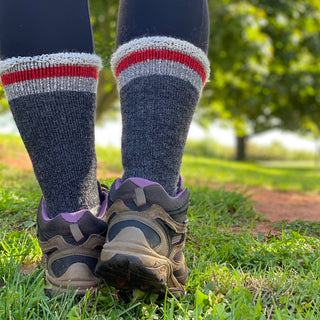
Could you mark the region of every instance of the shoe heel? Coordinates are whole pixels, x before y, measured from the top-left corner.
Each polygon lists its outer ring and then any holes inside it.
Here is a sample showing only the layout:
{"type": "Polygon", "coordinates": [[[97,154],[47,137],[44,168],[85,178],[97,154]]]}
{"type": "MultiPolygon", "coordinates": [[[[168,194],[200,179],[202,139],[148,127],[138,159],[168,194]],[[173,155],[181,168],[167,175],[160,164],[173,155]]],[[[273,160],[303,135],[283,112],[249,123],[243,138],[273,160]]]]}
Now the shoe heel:
{"type": "Polygon", "coordinates": [[[96,291],[98,285],[99,279],[94,276],[86,264],[80,263],[73,263],[62,276],[57,278],[52,276],[46,271],[46,284],[51,286],[51,289],[49,289],[51,295],[58,292],[62,293],[66,292],[68,288],[72,288],[77,290],[77,295],[83,295],[88,290],[92,291],[96,291]]]}
{"type": "Polygon", "coordinates": [[[139,228],[132,227],[122,229],[117,236],[112,241],[105,244],[101,252],[101,257],[96,269],[96,273],[100,276],[109,284],[118,288],[126,289],[139,288],[142,290],[147,290],[154,288],[161,291],[165,291],[165,288],[168,284],[168,279],[172,273],[172,269],[170,262],[167,258],[156,253],[149,245],[143,233],[139,228]]]}
{"type": "Polygon", "coordinates": [[[127,227],[120,231],[115,238],[111,241],[105,243],[101,252],[100,258],[101,262],[111,260],[115,255],[122,255],[135,257],[140,260],[142,265],[149,268],[160,265],[169,263],[169,260],[165,257],[156,253],[150,246],[143,233],[140,229],[133,227],[127,227]]]}

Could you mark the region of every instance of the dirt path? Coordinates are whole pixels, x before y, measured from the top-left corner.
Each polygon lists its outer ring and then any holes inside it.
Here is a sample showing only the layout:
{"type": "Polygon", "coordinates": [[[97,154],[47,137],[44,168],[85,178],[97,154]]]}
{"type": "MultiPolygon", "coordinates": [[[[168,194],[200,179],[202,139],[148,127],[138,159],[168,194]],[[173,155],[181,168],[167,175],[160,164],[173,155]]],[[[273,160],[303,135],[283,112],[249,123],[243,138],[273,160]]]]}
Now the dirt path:
{"type": "Polygon", "coordinates": [[[255,203],[254,207],[257,212],[263,213],[270,222],[259,222],[255,228],[254,233],[270,233],[279,235],[282,233],[273,229],[273,222],[285,220],[292,222],[298,219],[312,221],[320,221],[320,194],[307,195],[296,192],[282,192],[273,190],[269,190],[261,188],[250,188],[248,192],[251,196],[251,198],[255,203]]]}
{"type": "Polygon", "coordinates": [[[251,188],[248,192],[252,195],[251,198],[255,203],[255,209],[259,212],[265,214],[268,219],[273,222],[284,220],[291,222],[299,219],[313,221],[320,221],[320,194],[307,195],[296,192],[283,192],[258,188],[251,188]]]}
{"type": "MultiPolygon", "coordinates": [[[[271,223],[262,223],[256,227],[260,233],[268,231],[272,228],[272,222],[286,220],[290,222],[294,221],[298,219],[313,221],[320,221],[320,193],[312,195],[308,195],[295,192],[283,192],[256,187],[250,187],[246,189],[248,194],[255,203],[255,209],[260,213],[264,214],[271,223]]],[[[4,163],[11,168],[17,168],[23,170],[32,171],[32,165],[28,156],[25,151],[15,151],[8,155],[0,144],[0,162],[4,163]]],[[[98,167],[98,177],[114,176],[114,173],[109,173],[98,167]]],[[[223,187],[227,190],[231,190],[238,187],[230,184],[223,187]]]]}

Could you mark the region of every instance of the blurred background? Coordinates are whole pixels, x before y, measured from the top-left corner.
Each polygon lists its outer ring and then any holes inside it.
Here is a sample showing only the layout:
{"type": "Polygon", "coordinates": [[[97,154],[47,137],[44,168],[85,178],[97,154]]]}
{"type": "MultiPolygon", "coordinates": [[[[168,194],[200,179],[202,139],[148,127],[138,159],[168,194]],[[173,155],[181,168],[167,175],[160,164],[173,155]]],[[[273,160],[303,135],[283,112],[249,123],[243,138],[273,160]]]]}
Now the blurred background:
{"type": "MultiPolygon", "coordinates": [[[[242,161],[309,161],[313,165],[319,163],[320,144],[320,0],[255,0],[247,1],[225,0],[208,0],[211,23],[210,48],[208,53],[211,63],[212,75],[203,92],[190,132],[186,150],[186,154],[242,161]]],[[[98,145],[112,145],[120,147],[121,133],[121,122],[116,85],[109,67],[109,60],[114,48],[118,0],[90,0],[91,15],[97,54],[103,58],[104,67],[100,75],[98,91],[96,136],[98,145]]],[[[3,90],[0,85],[0,133],[18,133],[11,116],[3,90]]]]}

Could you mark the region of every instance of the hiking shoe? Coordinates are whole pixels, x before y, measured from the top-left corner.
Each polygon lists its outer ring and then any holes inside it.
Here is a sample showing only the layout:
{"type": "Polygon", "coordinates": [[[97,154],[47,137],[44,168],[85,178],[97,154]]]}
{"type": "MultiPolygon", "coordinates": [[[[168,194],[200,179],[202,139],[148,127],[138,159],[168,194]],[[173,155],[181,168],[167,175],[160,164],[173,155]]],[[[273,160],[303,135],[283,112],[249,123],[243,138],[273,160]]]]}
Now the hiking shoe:
{"type": "Polygon", "coordinates": [[[176,197],[170,197],[160,184],[139,178],[131,178],[121,183],[120,179],[116,180],[111,187],[109,195],[109,208],[106,217],[108,228],[106,239],[96,270],[96,274],[101,277],[110,285],[120,289],[138,289],[164,293],[167,288],[174,296],[179,297],[185,295],[184,286],[187,281],[188,272],[182,250],[184,246],[187,223],[186,216],[189,203],[189,190],[180,188],[176,197]]]}
{"type": "Polygon", "coordinates": [[[101,193],[101,206],[97,217],[87,210],[82,210],[72,213],[62,213],[51,219],[47,215],[43,199],[41,200],[38,211],[37,220],[37,235],[39,244],[42,250],[43,255],[42,260],[46,269],[46,284],[51,286],[47,293],[51,295],[57,292],[63,293],[70,287],[77,290],[77,295],[83,295],[89,289],[95,291],[99,280],[95,275],[94,271],[103,245],[105,241],[107,226],[103,219],[105,215],[107,207],[107,194],[104,189],[101,193]]]}

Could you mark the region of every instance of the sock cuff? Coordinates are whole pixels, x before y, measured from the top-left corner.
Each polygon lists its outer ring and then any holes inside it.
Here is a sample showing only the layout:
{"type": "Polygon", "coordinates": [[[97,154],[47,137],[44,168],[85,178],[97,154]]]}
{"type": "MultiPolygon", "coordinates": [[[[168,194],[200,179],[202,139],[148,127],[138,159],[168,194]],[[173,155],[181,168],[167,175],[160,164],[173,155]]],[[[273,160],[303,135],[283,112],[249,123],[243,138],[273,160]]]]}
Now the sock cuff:
{"type": "Polygon", "coordinates": [[[100,58],[94,54],[82,53],[72,53],[63,53],[49,54],[30,57],[13,57],[0,62],[0,76],[8,101],[27,95],[51,92],[61,91],[96,92],[97,83],[99,71],[102,65],[100,58]]]}
{"type": "Polygon", "coordinates": [[[135,78],[142,76],[153,75],[166,75],[180,78],[189,82],[200,92],[210,76],[210,64],[206,54],[201,49],[186,41],[169,37],[155,36],[153,37],[146,37],[135,39],[120,46],[111,57],[111,67],[118,83],[119,89],[135,78]]]}

